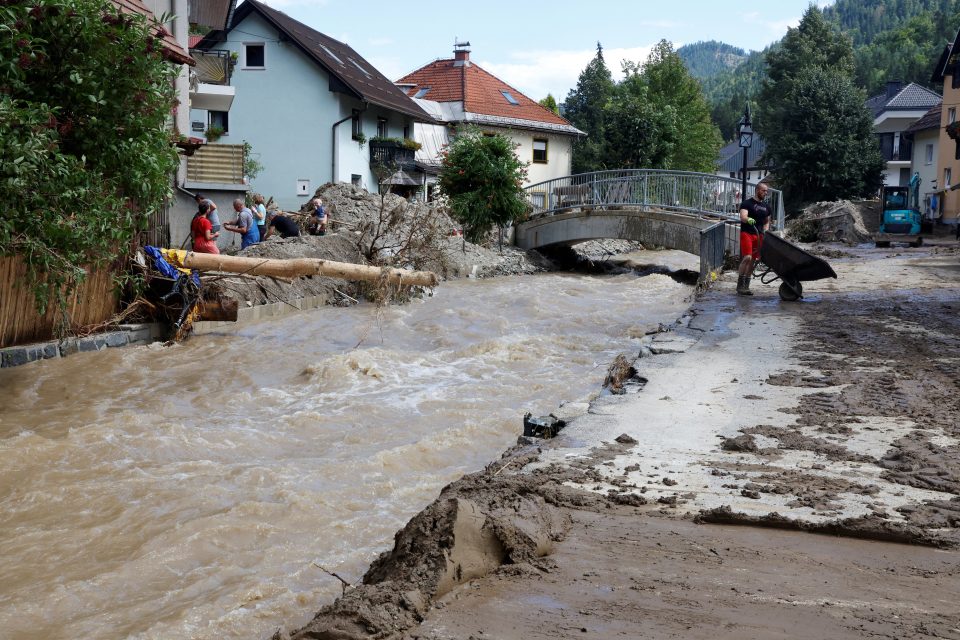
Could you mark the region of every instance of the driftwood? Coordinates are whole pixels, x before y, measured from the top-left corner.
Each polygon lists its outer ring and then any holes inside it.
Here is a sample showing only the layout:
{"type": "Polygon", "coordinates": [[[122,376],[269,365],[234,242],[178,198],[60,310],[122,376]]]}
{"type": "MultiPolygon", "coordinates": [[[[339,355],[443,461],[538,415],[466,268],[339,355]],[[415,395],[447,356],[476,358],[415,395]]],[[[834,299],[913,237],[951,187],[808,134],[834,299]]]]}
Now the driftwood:
{"type": "Polygon", "coordinates": [[[200,253],[189,251],[162,249],[163,254],[166,260],[175,266],[187,269],[288,278],[315,275],[319,275],[348,280],[377,281],[384,277],[389,284],[413,285],[432,287],[439,283],[439,277],[431,271],[411,271],[394,268],[384,268],[312,258],[288,259],[276,259],[256,258],[200,253]]]}

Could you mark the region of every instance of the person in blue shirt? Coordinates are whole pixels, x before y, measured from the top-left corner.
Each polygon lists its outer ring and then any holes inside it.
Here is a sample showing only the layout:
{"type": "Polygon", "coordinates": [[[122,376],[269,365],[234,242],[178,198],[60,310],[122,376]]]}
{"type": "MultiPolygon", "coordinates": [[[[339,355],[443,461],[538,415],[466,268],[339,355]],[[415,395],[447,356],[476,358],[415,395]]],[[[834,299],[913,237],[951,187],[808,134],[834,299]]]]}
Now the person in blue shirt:
{"type": "Polygon", "coordinates": [[[229,231],[237,233],[241,235],[241,250],[253,244],[257,244],[260,239],[258,230],[254,220],[254,217],[250,209],[246,207],[242,199],[237,199],[233,201],[233,206],[237,214],[237,219],[230,223],[224,224],[223,228],[229,231]]]}

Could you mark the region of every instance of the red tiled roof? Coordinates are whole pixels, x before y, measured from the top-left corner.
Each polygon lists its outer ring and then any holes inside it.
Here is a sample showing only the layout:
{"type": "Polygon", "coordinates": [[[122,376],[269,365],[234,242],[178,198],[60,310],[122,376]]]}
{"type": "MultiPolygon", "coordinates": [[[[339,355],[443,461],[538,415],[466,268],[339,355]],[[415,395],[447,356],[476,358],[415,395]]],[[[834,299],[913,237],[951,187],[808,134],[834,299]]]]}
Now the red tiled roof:
{"type": "Polygon", "coordinates": [[[564,126],[572,126],[567,120],[536,102],[503,81],[473,63],[457,66],[454,59],[445,59],[432,62],[398,80],[398,85],[415,85],[406,92],[412,98],[421,88],[430,87],[429,91],[420,97],[424,99],[439,102],[463,102],[465,111],[471,113],[526,120],[564,126]],[[519,104],[511,104],[500,91],[508,91],[519,104]]]}
{"type": "Polygon", "coordinates": [[[189,35],[188,46],[191,49],[195,48],[195,46],[205,37],[202,35],[189,35]]]}
{"type": "Polygon", "coordinates": [[[119,8],[122,12],[143,15],[154,23],[162,34],[162,45],[164,56],[169,60],[182,64],[195,65],[195,61],[190,57],[188,53],[169,31],[158,21],[156,15],[139,0],[112,0],[113,4],[119,8]]]}

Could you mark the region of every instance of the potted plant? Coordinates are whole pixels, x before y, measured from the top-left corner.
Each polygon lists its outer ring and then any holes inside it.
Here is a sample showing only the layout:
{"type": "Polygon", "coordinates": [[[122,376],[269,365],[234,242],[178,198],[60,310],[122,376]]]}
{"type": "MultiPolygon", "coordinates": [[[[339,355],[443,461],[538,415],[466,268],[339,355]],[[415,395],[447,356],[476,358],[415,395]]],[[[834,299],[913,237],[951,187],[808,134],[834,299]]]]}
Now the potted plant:
{"type": "Polygon", "coordinates": [[[954,140],[960,140],[960,121],[954,121],[945,127],[946,132],[949,137],[954,140]]]}
{"type": "Polygon", "coordinates": [[[210,125],[205,132],[205,136],[208,142],[215,142],[221,138],[224,135],[225,131],[223,128],[217,125],[210,125]]]}

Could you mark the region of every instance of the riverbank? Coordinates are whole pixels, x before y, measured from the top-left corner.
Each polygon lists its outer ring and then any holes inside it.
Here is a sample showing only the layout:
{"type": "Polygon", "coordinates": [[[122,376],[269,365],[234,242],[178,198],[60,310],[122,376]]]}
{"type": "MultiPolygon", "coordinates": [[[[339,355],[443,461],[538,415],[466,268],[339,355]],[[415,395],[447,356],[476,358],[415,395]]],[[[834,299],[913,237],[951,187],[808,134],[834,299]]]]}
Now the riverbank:
{"type": "Polygon", "coordinates": [[[736,297],[729,273],[669,332],[652,334],[633,367],[635,393],[601,396],[587,407],[567,407],[568,425],[557,438],[517,446],[484,470],[455,482],[397,534],[395,548],[375,561],[363,579],[300,631],[278,631],[275,638],[406,638],[635,637],[641,627],[644,637],[960,637],[958,545],[960,541],[960,376],[960,266],[955,242],[915,249],[819,248],[841,277],[807,284],[802,303],[781,303],[774,287],[755,286],[754,298],[736,297]]]}

